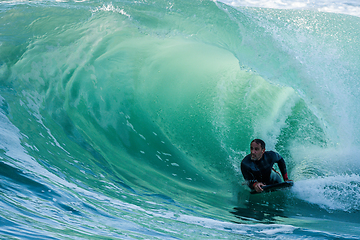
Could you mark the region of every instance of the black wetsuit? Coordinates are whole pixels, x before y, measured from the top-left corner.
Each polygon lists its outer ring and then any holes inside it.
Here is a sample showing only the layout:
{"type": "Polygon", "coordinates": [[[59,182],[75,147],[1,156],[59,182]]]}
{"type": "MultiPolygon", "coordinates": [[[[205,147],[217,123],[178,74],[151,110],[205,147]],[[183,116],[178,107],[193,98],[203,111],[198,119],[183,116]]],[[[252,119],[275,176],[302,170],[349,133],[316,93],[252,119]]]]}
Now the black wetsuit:
{"type": "Polygon", "coordinates": [[[253,189],[254,182],[261,182],[266,185],[271,184],[276,182],[272,182],[270,177],[272,172],[273,164],[277,163],[284,179],[287,180],[287,174],[286,165],[284,160],[278,153],[271,151],[265,151],[262,158],[260,160],[256,161],[251,160],[251,154],[247,155],[241,162],[241,170],[244,178],[247,182],[248,186],[253,189]]]}

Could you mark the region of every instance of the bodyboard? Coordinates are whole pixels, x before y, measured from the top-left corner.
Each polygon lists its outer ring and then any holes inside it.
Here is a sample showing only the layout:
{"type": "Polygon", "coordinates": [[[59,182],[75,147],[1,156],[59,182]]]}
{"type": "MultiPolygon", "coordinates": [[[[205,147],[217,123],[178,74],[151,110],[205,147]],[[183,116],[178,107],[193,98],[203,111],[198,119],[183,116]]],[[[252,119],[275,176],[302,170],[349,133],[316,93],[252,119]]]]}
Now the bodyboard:
{"type": "Polygon", "coordinates": [[[257,192],[254,190],[253,190],[249,193],[253,194],[256,194],[266,192],[270,192],[275,191],[280,189],[292,187],[294,183],[292,182],[294,181],[284,181],[284,182],[273,184],[267,185],[262,187],[264,191],[262,192],[257,192]]]}

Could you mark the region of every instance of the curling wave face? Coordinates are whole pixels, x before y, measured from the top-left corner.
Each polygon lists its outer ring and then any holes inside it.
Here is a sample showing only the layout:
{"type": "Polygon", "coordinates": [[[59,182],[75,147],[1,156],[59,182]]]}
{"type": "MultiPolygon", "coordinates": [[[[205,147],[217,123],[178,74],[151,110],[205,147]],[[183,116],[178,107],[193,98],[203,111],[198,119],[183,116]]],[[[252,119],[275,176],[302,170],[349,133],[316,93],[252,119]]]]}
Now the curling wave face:
{"type": "MultiPolygon", "coordinates": [[[[239,163],[248,152],[249,142],[254,138],[265,139],[268,150],[277,150],[287,161],[290,177],[297,183],[289,193],[294,202],[287,203],[283,215],[270,218],[273,224],[278,217],[290,218],[287,223],[290,228],[281,226],[276,234],[285,236],[308,224],[292,218],[316,206],[316,213],[340,211],[331,221],[345,223],[346,216],[354,216],[359,209],[359,186],[360,166],[358,162],[360,97],[358,76],[360,76],[359,17],[299,10],[283,10],[229,6],[219,2],[196,1],[118,2],[108,3],[84,2],[50,3],[7,3],[1,6],[0,72],[1,162],[12,174],[1,173],[6,186],[4,219],[10,219],[10,210],[16,203],[9,201],[10,189],[28,198],[34,194],[37,201],[21,202],[19,206],[29,205],[26,215],[19,214],[19,225],[26,221],[31,211],[43,204],[64,218],[78,219],[82,216],[92,216],[83,225],[90,225],[94,234],[106,234],[98,229],[96,218],[101,215],[103,227],[115,228],[108,219],[131,222],[122,228],[135,236],[184,237],[172,224],[179,221],[178,229],[190,223],[199,238],[204,226],[214,235],[220,228],[222,237],[250,233],[261,238],[273,234],[268,226],[242,228],[227,223],[235,218],[229,211],[229,204],[242,206],[249,201],[237,196],[246,196],[248,190],[243,186],[239,163]],[[145,217],[149,224],[145,226],[138,216],[145,213],[163,220],[166,230],[159,230],[157,221],[145,217]],[[217,219],[214,223],[204,216],[217,219]]],[[[50,232],[55,232],[54,217],[47,218],[48,211],[40,211],[42,220],[29,227],[34,231],[40,225],[50,232]]],[[[242,215],[236,220],[244,223],[256,222],[258,211],[273,211],[268,207],[277,202],[276,198],[256,209],[251,216],[242,215]]],[[[310,233],[299,231],[299,238],[310,233]]],[[[344,227],[334,232],[345,234],[344,227]]],[[[87,229],[81,227],[80,236],[87,229]]],[[[319,228],[320,232],[333,231],[319,228]]],[[[264,223],[270,219],[259,218],[264,223]]]]}

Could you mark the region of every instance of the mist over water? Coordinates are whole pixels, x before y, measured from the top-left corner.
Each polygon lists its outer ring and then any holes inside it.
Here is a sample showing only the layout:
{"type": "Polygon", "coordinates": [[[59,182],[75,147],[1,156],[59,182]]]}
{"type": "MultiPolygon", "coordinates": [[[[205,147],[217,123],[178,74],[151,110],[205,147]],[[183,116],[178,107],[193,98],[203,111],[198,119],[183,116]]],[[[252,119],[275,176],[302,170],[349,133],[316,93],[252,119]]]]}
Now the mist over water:
{"type": "Polygon", "coordinates": [[[44,1],[40,2],[4,2],[0,7],[0,148],[1,236],[5,238],[23,238],[36,237],[62,239],[120,238],[173,239],[273,238],[356,239],[359,235],[360,172],[359,155],[359,87],[360,21],[354,10],[359,7],[357,3],[322,1],[275,1],[272,6],[268,1],[215,2],[209,1],[63,2],[44,1]],[[263,138],[268,149],[278,151],[286,161],[290,177],[295,181],[294,187],[288,190],[254,196],[250,195],[240,171],[240,160],[249,153],[249,143],[254,138],[263,138]]]}

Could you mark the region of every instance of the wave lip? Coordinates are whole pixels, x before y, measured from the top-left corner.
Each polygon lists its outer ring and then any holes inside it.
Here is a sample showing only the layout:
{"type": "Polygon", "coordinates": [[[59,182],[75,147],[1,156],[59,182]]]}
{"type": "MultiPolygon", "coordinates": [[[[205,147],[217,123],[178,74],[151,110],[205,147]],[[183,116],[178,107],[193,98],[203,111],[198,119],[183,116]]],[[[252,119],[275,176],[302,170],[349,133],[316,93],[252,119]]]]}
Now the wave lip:
{"type": "Polygon", "coordinates": [[[317,1],[299,0],[294,1],[292,0],[274,1],[266,0],[218,0],[218,1],[235,7],[239,6],[252,7],[271,8],[278,9],[288,9],[309,10],[313,10],[321,12],[337,13],[342,14],[351,15],[355,16],[360,17],[360,3],[356,0],[345,1],[331,0],[315,0],[317,1]]]}

